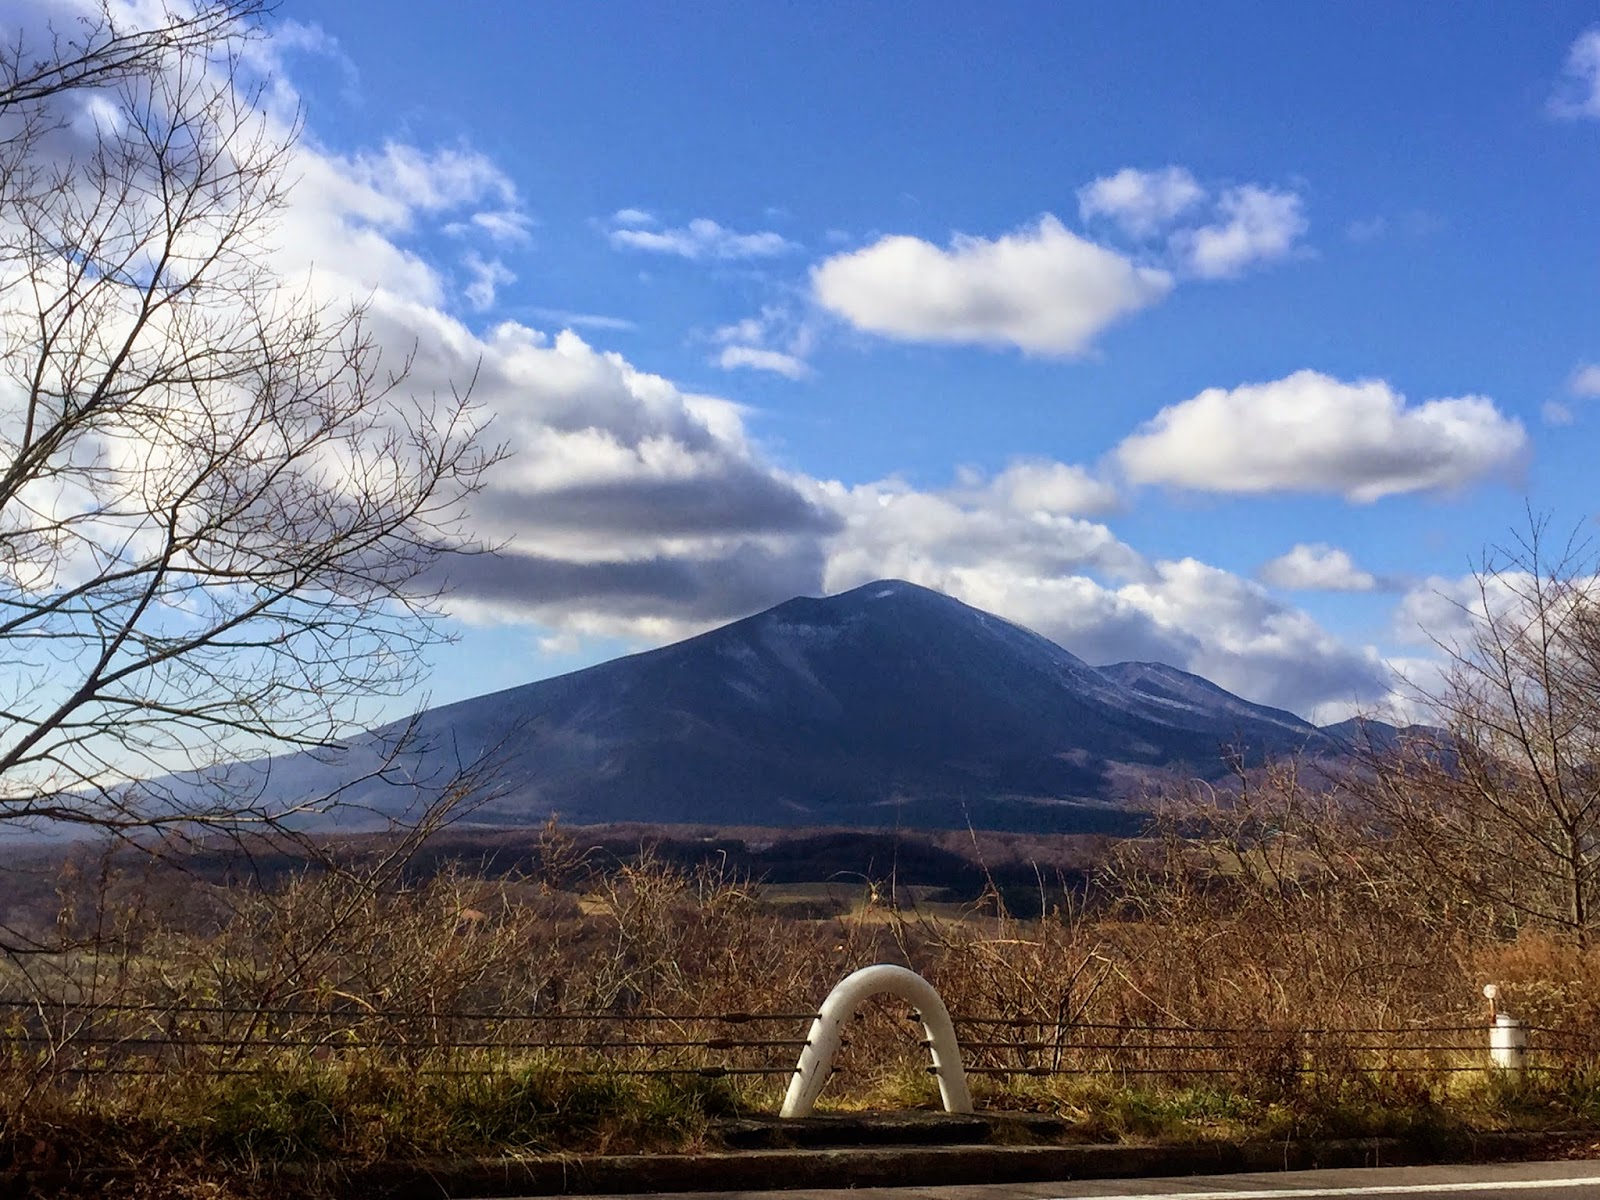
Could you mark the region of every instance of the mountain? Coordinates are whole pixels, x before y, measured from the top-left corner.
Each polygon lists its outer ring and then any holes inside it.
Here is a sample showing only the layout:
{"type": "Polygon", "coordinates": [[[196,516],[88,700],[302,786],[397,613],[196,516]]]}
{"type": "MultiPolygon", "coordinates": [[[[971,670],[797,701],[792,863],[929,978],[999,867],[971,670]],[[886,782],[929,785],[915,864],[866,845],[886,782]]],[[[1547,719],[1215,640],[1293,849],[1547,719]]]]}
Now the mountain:
{"type": "Polygon", "coordinates": [[[1454,744],[1451,735],[1441,727],[1419,724],[1411,724],[1401,727],[1384,722],[1357,717],[1322,728],[1322,733],[1342,751],[1359,755],[1373,753],[1384,754],[1396,751],[1406,745],[1445,755],[1454,755],[1454,744]]]}
{"type": "MultiPolygon", "coordinates": [[[[1098,669],[1036,633],[926,588],[884,580],[829,598],[799,598],[686,641],[561,676],[430,710],[416,724],[421,751],[403,761],[404,770],[423,778],[492,750],[503,760],[494,772],[497,795],[473,819],[526,824],[557,810],[566,820],[763,825],[850,825],[1081,831],[1126,829],[1132,820],[1120,803],[1153,771],[1219,777],[1224,747],[1241,747],[1250,761],[1291,752],[1331,752],[1334,744],[1316,727],[1285,711],[1250,703],[1197,676],[1155,663],[1122,663],[1098,669]]],[[[269,761],[271,793],[284,800],[369,771],[390,728],[356,740],[330,764],[299,754],[269,761]]],[[[347,798],[381,809],[394,808],[406,791],[362,783],[347,798]]]]}

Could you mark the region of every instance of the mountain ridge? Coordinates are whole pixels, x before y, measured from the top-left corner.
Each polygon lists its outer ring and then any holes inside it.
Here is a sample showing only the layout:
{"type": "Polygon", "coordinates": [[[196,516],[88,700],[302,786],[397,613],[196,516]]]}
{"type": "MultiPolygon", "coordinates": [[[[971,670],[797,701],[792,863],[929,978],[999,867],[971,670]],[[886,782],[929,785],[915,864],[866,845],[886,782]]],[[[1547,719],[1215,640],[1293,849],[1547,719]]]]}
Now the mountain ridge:
{"type": "MultiPolygon", "coordinates": [[[[1222,747],[1239,744],[1248,762],[1288,753],[1334,753],[1330,736],[1292,713],[1247,701],[1196,675],[1157,663],[1119,663],[1097,668],[1034,631],[935,591],[898,580],[879,580],[830,597],[796,597],[762,612],[670,645],[428,710],[414,724],[420,747],[399,765],[412,779],[438,776],[452,764],[499,751],[495,796],[472,819],[494,823],[533,823],[556,811],[569,821],[962,827],[1070,832],[1124,829],[1140,779],[1174,771],[1213,779],[1227,772],[1222,747]]],[[[342,756],[285,756],[268,764],[279,799],[372,767],[397,724],[353,740],[342,756]]],[[[375,783],[352,787],[349,799],[385,812],[396,800],[375,783]]]]}

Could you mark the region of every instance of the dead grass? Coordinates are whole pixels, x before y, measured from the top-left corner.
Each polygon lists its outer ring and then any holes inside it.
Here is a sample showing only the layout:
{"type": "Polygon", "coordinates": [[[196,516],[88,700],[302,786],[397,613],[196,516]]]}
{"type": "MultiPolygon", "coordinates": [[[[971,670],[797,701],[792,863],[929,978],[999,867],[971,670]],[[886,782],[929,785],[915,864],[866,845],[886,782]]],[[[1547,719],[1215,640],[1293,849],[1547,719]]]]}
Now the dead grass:
{"type": "MultiPolygon", "coordinates": [[[[166,1163],[154,1176],[220,1196],[246,1195],[279,1164],[377,1161],[475,1154],[688,1150],[706,1144],[716,1117],[776,1109],[794,1047],[536,1052],[511,1046],[460,1047],[511,1026],[465,1022],[463,1011],[674,1014],[644,1028],[678,1041],[803,1037],[806,1015],[846,972],[875,961],[901,962],[931,978],[955,1014],[1037,1021],[1035,1029],[962,1027],[969,1066],[1014,1068],[1025,1060],[1004,1041],[1056,1039],[1026,1062],[1153,1072],[1092,1076],[973,1075],[975,1093],[986,1107],[1061,1114],[1082,1141],[1393,1135],[1442,1140],[1482,1129],[1588,1127],[1600,1122],[1600,1079],[1593,1056],[1572,1055],[1515,1089],[1481,1072],[1444,1069],[1483,1063],[1481,1028],[1454,1053],[1371,1053],[1356,1030],[1483,1022],[1481,983],[1501,982],[1509,1008],[1534,1021],[1600,1040],[1600,951],[1534,931],[1496,939],[1435,919],[1379,891],[1308,884],[1303,853],[1291,874],[1274,876],[1246,857],[1223,876],[1195,871],[1192,846],[1173,860],[1149,843],[1105,881],[1107,900],[1091,911],[1061,891],[1044,919],[1018,920],[991,900],[960,912],[906,904],[886,881],[865,881],[848,908],[828,916],[796,915],[792,903],[839,897],[793,892],[772,904],[753,882],[715,867],[675,868],[645,855],[617,869],[487,880],[456,869],[408,885],[346,876],[301,877],[270,893],[186,882],[179,897],[113,885],[114,914],[78,896],[69,924],[93,910],[96,933],[68,953],[12,962],[9,985],[57,1002],[10,1020],[34,1040],[11,1043],[0,1079],[0,1168],[166,1163]],[[76,1076],[61,1069],[130,1050],[88,1046],[93,1004],[152,1004],[122,1036],[209,1038],[154,1076],[76,1076]],[[1264,1032],[1179,1059],[1160,1047],[1191,1029],[1223,1026],[1264,1032]],[[775,1077],[636,1076],[622,1071],[666,1063],[677,1067],[777,1065],[775,1077]],[[1099,1051],[1082,1045],[1100,1025],[1176,1030],[1099,1051]],[[785,1012],[802,1019],[769,1025],[687,1020],[686,1015],[785,1012]],[[230,1009],[229,1014],[177,1015],[181,1005],[230,1009]],[[1185,1072],[1183,1066],[1227,1069],[1225,1076],[1185,1072]]],[[[823,1099],[832,1108],[932,1107],[938,1101],[916,1025],[900,1003],[869,1003],[823,1099]]],[[[600,1022],[562,1027],[572,1040],[617,1036],[600,1022]]]]}

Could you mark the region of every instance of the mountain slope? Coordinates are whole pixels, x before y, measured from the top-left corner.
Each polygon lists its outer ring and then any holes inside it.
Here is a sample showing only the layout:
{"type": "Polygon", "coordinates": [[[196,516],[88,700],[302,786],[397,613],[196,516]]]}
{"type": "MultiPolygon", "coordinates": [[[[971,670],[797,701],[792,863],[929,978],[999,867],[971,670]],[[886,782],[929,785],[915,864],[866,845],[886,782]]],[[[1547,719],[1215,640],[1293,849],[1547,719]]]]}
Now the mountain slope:
{"type": "Polygon", "coordinates": [[[1101,674],[1136,693],[1146,701],[1152,716],[1160,715],[1178,725],[1197,724],[1211,731],[1231,720],[1237,722],[1241,731],[1277,727],[1292,742],[1297,738],[1304,739],[1319,731],[1294,713],[1246,701],[1204,678],[1161,663],[1145,662],[1122,662],[1098,668],[1101,674]]]}
{"type": "MultiPolygon", "coordinates": [[[[1222,773],[1221,748],[1239,744],[1251,759],[1328,745],[1319,730],[1291,714],[1244,701],[1198,677],[1157,664],[1127,663],[1096,669],[1046,638],[933,591],[886,580],[826,599],[801,598],[686,641],[570,674],[431,710],[418,723],[423,752],[405,765],[422,777],[498,748],[497,796],[479,818],[524,823],[558,810],[567,820],[815,825],[832,824],[1073,830],[1126,827],[1113,804],[1127,769],[1176,768],[1207,777],[1222,773]]],[[[357,740],[333,767],[296,755],[272,763],[273,791],[309,792],[319,780],[353,776],[374,762],[372,737],[357,740]]],[[[381,809],[393,808],[404,790],[366,784],[350,796],[381,809]]]]}

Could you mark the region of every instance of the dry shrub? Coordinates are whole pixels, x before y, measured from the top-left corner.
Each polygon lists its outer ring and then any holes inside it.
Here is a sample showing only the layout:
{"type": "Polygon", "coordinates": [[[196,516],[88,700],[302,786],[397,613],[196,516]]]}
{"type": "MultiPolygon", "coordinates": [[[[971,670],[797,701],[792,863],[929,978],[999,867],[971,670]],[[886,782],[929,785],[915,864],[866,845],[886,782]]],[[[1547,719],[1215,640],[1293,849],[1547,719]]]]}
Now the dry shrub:
{"type": "MultiPolygon", "coordinates": [[[[297,876],[272,889],[188,883],[195,905],[125,884],[84,889],[71,923],[99,935],[49,968],[37,962],[12,982],[55,996],[47,1059],[12,1060],[0,1106],[0,1144],[13,1156],[41,1129],[202,1127],[224,1109],[284,1135],[260,1144],[189,1132],[206,1155],[284,1160],[415,1154],[446,1144],[533,1149],[695,1144],[708,1113],[775,1108],[813,1008],[843,975],[870,962],[900,962],[930,977],[958,1018],[1005,1017],[1009,1025],[961,1024],[968,1065],[1012,1073],[1023,1067],[1109,1071],[1099,1080],[975,1074],[976,1091],[989,1105],[1045,1107],[1083,1121],[1083,1136],[1164,1136],[1160,1130],[1374,1131],[1438,1121],[1444,1099],[1467,1095],[1446,1066],[1482,1063],[1484,1036],[1472,1030],[1461,1054],[1374,1053],[1359,1030],[1483,1022],[1481,983],[1500,981],[1513,1012],[1590,1037],[1600,1032],[1600,956],[1561,939],[1525,931],[1513,941],[1443,920],[1381,869],[1359,833],[1292,774],[1245,775],[1236,789],[1172,797],[1152,838],[1123,845],[1103,872],[1098,905],[1064,904],[1043,918],[1015,918],[993,893],[961,918],[896,907],[896,889],[880,885],[847,914],[804,920],[762,902],[759,886],[718,862],[680,868],[644,849],[630,861],[601,866],[546,829],[533,875],[491,879],[451,866],[424,880],[351,871],[297,876]],[[216,1045],[168,1057],[163,1076],[79,1084],[59,1068],[91,1061],[92,1003],[153,1004],[118,1027],[134,1055],[142,1038],[210,1039],[216,1045]],[[531,1024],[466,1017],[476,1013],[590,1012],[650,1016],[648,1024],[531,1024]],[[775,1066],[776,1076],[709,1080],[607,1074],[663,1066],[775,1066]],[[650,1038],[695,1043],[730,1038],[791,1044],[652,1049],[621,1044],[650,1038]],[[266,1084],[219,1082],[216,1066],[271,1066],[266,1084]],[[593,1046],[540,1052],[513,1043],[557,1034],[593,1046]],[[745,1013],[792,1014],[773,1024],[719,1020],[745,1013]],[[315,1130],[293,1124],[297,1104],[322,1115],[315,1130]],[[441,1066],[478,1072],[440,1083],[427,1071],[441,1066]],[[179,1005],[224,1007],[228,1013],[177,1015],[179,1005]],[[470,1129],[449,1125],[444,1111],[470,1114],[470,1129]],[[90,920],[96,893],[111,907],[90,920]],[[674,1110],[701,1114],[674,1125],[674,1110]]],[[[865,1005],[824,1102],[846,1107],[937,1103],[919,1027],[899,1001],[865,1005]]],[[[23,1022],[36,1036],[44,1010],[23,1022]]]]}
{"type": "Polygon", "coordinates": [[[1489,942],[1475,947],[1468,962],[1476,980],[1501,984],[1508,1008],[1520,1018],[1536,1026],[1579,1032],[1592,1038],[1600,1035],[1600,947],[1581,945],[1568,936],[1538,932],[1523,932],[1514,940],[1489,942]]]}

